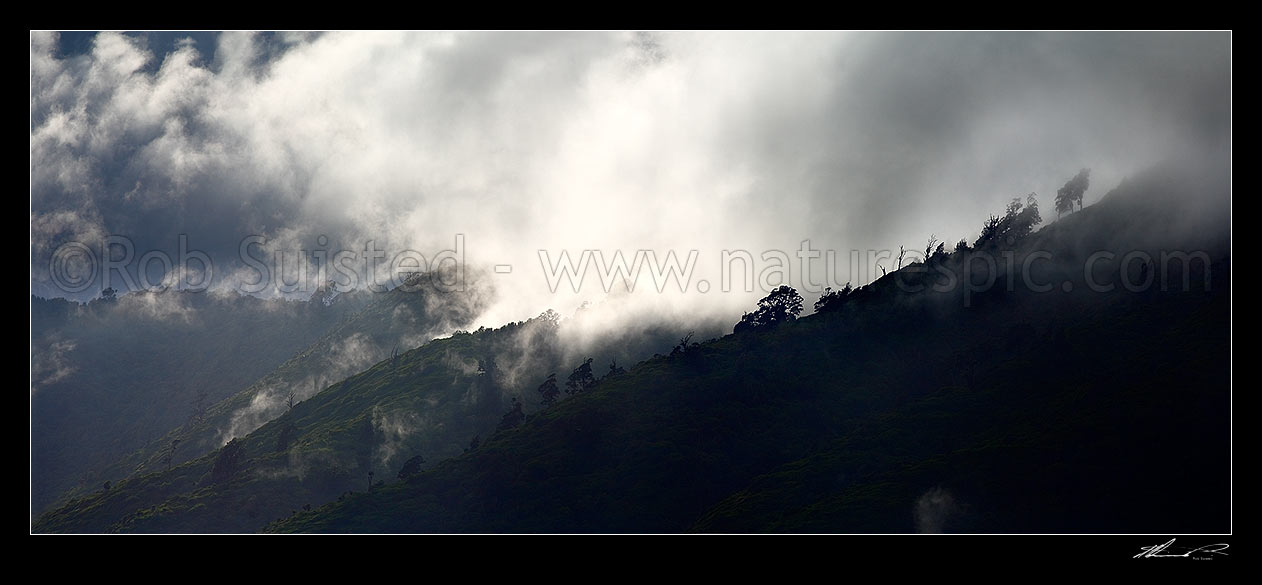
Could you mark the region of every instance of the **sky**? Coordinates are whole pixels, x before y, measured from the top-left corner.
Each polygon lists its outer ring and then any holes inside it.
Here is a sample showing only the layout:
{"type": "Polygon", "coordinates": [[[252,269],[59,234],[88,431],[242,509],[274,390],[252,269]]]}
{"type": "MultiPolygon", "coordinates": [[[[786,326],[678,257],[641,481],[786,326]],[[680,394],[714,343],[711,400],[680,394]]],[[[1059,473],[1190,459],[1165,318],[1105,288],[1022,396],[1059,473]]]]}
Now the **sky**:
{"type": "MultiPolygon", "coordinates": [[[[622,317],[737,317],[781,280],[803,290],[809,305],[823,285],[868,282],[893,263],[879,252],[923,248],[930,233],[947,242],[975,238],[983,221],[1013,198],[1036,193],[1049,223],[1055,191],[1083,167],[1092,169],[1088,206],[1126,177],[1165,160],[1230,149],[1230,33],[528,32],[376,32],[307,33],[31,33],[31,294],[87,299],[103,287],[192,286],[205,264],[189,260],[183,282],[161,259],[207,258],[213,267],[210,289],[307,298],[338,251],[365,256],[370,242],[390,259],[404,249],[466,267],[460,285],[492,290],[497,300],[479,321],[489,327],[555,309],[566,315],[586,302],[622,317]],[[548,274],[563,250],[573,262],[588,258],[696,259],[691,277],[659,284],[642,274],[632,292],[590,274],[577,290],[548,274]],[[275,269],[278,252],[286,269],[309,266],[306,287],[261,279],[260,265],[275,269]],[[740,261],[724,287],[723,252],[748,251],[757,282],[747,290],[740,261]],[[798,253],[804,241],[821,254],[805,274],[798,253]],[[132,275],[101,278],[109,255],[132,275]],[[149,253],[145,281],[136,269],[149,253]]],[[[349,262],[344,285],[365,285],[366,264],[349,262]]]]}

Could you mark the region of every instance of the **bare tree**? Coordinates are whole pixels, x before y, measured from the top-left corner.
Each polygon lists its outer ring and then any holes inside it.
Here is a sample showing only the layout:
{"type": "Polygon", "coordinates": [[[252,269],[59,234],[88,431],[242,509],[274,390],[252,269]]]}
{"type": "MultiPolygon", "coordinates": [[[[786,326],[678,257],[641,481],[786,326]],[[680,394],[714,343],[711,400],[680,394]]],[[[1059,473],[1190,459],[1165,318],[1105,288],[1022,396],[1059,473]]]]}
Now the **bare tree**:
{"type": "Polygon", "coordinates": [[[671,356],[682,354],[687,352],[689,345],[689,343],[695,332],[690,332],[680,340],[680,343],[672,349],[671,356]]]}
{"type": "Polygon", "coordinates": [[[611,361],[609,367],[609,371],[604,378],[612,377],[624,374],[626,371],[623,367],[617,366],[616,359],[611,361]]]}

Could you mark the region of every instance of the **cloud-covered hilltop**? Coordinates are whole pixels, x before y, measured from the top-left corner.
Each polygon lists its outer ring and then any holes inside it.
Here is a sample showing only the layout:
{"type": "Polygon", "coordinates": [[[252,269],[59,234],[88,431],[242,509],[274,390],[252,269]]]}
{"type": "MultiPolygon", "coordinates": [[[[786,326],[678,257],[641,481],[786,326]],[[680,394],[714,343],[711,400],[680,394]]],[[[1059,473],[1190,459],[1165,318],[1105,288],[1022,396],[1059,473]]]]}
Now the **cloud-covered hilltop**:
{"type": "MultiPolygon", "coordinates": [[[[410,248],[428,255],[452,248],[461,233],[467,263],[514,267],[494,280],[505,293],[482,321],[490,325],[605,298],[598,286],[552,294],[540,269],[538,250],[699,251],[696,278],[715,283],[715,291],[639,295],[619,313],[731,314],[766,291],[718,294],[718,256],[725,249],[796,251],[803,240],[836,251],[842,274],[853,274],[847,250],[920,245],[931,231],[951,240],[974,235],[975,220],[1015,196],[1037,191],[1045,200],[1078,168],[1090,165],[1096,197],[1128,175],[1159,160],[1226,145],[1230,128],[1230,34],[455,33],[200,34],[171,43],[172,35],[114,34],[66,37],[36,31],[30,38],[32,293],[61,297],[49,273],[51,253],[66,242],[79,241],[96,250],[108,235],[126,236],[138,257],[153,249],[178,257],[180,242],[211,257],[221,286],[254,279],[239,257],[243,237],[264,236],[251,254],[271,262],[278,253],[361,250],[369,240],[389,251],[410,248]]],[[[879,275],[870,265],[859,281],[879,275]]]]}

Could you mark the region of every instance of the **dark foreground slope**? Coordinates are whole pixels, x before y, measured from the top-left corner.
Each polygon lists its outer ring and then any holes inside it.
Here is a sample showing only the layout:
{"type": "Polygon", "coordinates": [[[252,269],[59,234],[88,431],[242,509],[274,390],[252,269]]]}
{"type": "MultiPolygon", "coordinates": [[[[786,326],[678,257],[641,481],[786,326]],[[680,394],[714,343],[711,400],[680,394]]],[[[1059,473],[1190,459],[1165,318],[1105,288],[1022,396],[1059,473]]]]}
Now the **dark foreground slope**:
{"type": "MultiPolygon", "coordinates": [[[[1044,229],[1019,244],[1008,272],[1000,249],[994,286],[931,292],[934,271],[895,273],[853,294],[840,310],[702,344],[672,356],[656,358],[494,436],[476,450],[411,477],[272,524],[267,530],[335,532],[663,532],[695,531],[856,532],[1224,532],[1230,530],[1230,257],[1223,181],[1157,172],[1127,184],[1095,206],[1044,229]],[[1155,266],[1162,252],[1190,254],[1188,277],[1155,266]],[[1138,260],[1123,268],[1120,260],[1132,251],[1138,260]]],[[[959,253],[939,265],[964,277],[986,263],[959,253]]]]}

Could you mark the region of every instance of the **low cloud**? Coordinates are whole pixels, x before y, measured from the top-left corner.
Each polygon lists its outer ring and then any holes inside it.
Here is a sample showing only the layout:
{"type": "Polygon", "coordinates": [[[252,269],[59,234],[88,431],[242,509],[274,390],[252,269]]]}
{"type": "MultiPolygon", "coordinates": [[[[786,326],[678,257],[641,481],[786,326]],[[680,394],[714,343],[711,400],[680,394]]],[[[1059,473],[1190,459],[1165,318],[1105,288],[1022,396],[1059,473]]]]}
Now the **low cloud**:
{"type": "Polygon", "coordinates": [[[289,394],[286,390],[270,387],[264,387],[254,392],[248,405],[233,412],[226,427],[219,431],[219,445],[226,444],[234,438],[244,436],[257,429],[282,414],[287,406],[286,402],[289,394]]]}
{"type": "Polygon", "coordinates": [[[915,503],[915,519],[918,533],[945,533],[952,521],[960,515],[963,508],[951,491],[940,487],[935,487],[922,494],[915,503]]]}
{"type": "Polygon", "coordinates": [[[39,387],[55,383],[73,374],[77,369],[71,357],[71,353],[75,350],[77,343],[72,340],[58,340],[50,342],[45,348],[32,348],[31,365],[32,375],[31,389],[34,393],[39,387]]]}
{"type": "MultiPolygon", "coordinates": [[[[725,250],[794,252],[804,239],[847,260],[849,250],[917,248],[930,232],[950,241],[974,235],[980,221],[1014,196],[1038,191],[1047,207],[1056,188],[1081,167],[1093,168],[1088,204],[1128,175],[1163,159],[1230,144],[1230,33],[438,33],[352,32],[311,35],[228,33],[151,52],[143,36],[99,33],[81,54],[64,54],[56,34],[31,33],[32,288],[56,296],[48,270],[51,251],[67,241],[97,242],[108,233],[128,236],[139,250],[176,251],[179,235],[214,259],[219,287],[250,279],[238,251],[243,237],[263,235],[268,259],[280,250],[315,265],[314,250],[361,250],[370,239],[390,252],[412,248],[431,258],[463,234],[470,267],[510,266],[487,276],[499,294],[477,323],[494,326],[554,308],[567,316],[585,302],[617,302],[625,324],[686,317],[733,319],[765,291],[720,291],[719,256],[725,250]],[[590,283],[578,292],[548,290],[538,251],[698,253],[697,272],[685,291],[656,292],[647,280],[625,299],[590,283]]],[[[789,269],[783,278],[799,284],[801,272],[789,269]]]]}
{"type": "Polygon", "coordinates": [[[414,454],[407,450],[411,447],[410,438],[435,429],[435,424],[422,414],[411,410],[397,410],[389,411],[375,406],[372,412],[372,423],[380,442],[374,447],[374,459],[382,468],[395,469],[414,454]]]}

